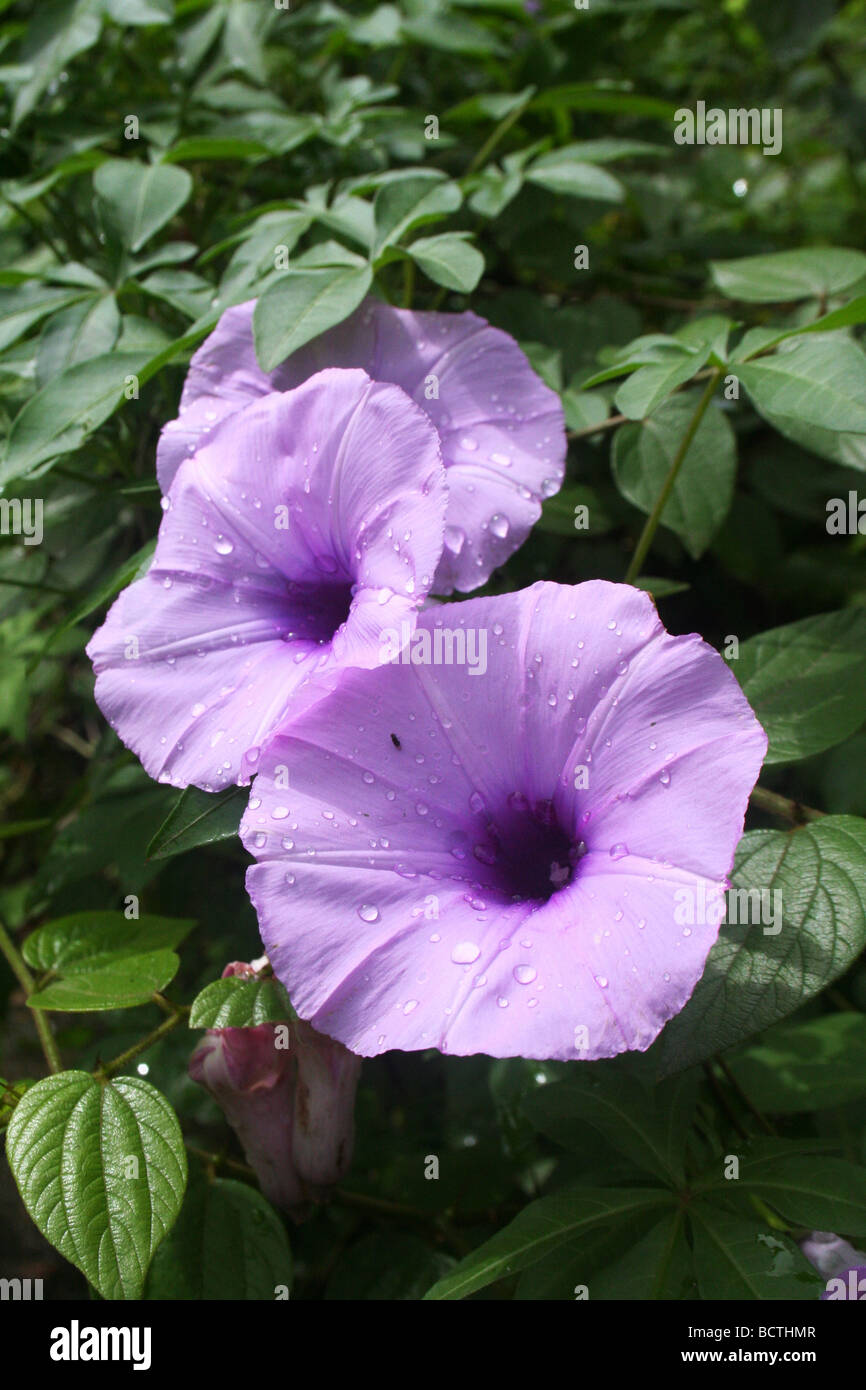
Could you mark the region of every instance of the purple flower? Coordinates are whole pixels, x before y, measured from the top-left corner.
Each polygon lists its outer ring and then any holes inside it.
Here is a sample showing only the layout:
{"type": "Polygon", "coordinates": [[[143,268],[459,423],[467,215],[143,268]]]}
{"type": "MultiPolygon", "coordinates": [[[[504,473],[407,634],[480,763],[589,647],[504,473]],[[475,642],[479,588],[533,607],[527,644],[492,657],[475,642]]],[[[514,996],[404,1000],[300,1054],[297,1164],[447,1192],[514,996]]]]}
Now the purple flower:
{"type": "MultiPolygon", "coordinates": [[[[352,1160],[354,1100],[362,1061],[332,1039],[316,1032],[300,1020],[282,1025],[266,1024],[250,1028],[209,1029],[189,1061],[190,1076],[212,1094],[235,1132],[267,1198],[275,1205],[290,1212],[344,1177],[352,1160]]],[[[223,975],[254,976],[252,967],[238,961],[225,968],[223,975]]]]}
{"type": "Polygon", "coordinates": [[[723,914],[723,895],[751,790],[766,750],[765,736],[722,658],[696,635],[670,636],[645,592],[596,580],[572,588],[544,582],[520,593],[429,609],[396,661],[378,670],[346,674],[338,701],[310,710],[272,744],[253,789],[240,834],[257,861],[246,878],[268,954],[300,1015],[363,1055],[433,1047],[453,1053],[536,1058],[596,1058],[648,1047],[666,1021],[684,1006],[700,976],[723,914]],[[292,770],[290,792],[275,786],[274,768],[288,762],[292,770]]]}
{"type": "Polygon", "coordinates": [[[822,1231],[812,1231],[809,1236],[799,1242],[801,1251],[805,1257],[825,1279],[835,1276],[844,1275],[848,1269],[866,1263],[866,1253],[856,1249],[846,1240],[834,1233],[822,1231]]]}
{"type": "Polygon", "coordinates": [[[474,314],[414,313],[368,299],[346,320],[301,349],[269,375],[259,369],[254,350],[252,329],[253,301],[229,309],[192,360],[182,395],[179,418],[164,428],[158,450],[158,475],[166,492],[183,460],[200,448],[214,422],[268,392],[293,388],[324,366],[360,367],[374,379],[400,385],[429,416],[438,429],[449,488],[445,545],[432,588],[439,594],[476,589],[523,542],[540,514],[540,500],[557,492],[563,478],[566,447],[562,409],[557,395],[540,380],[513,339],[474,314]]]}
{"type": "Polygon", "coordinates": [[[383,632],[411,630],[441,554],[447,488],[435,431],[424,413],[393,385],[372,382],[361,370],[321,372],[294,391],[256,398],[220,422],[196,454],[179,466],[163,504],[166,509],[151,570],[120,595],[87,648],[97,674],[95,698],[124,743],[138,755],[150,775],[162,781],[214,790],[252,777],[261,748],[277,725],[333,688],[343,667],[377,665],[383,632]]]}

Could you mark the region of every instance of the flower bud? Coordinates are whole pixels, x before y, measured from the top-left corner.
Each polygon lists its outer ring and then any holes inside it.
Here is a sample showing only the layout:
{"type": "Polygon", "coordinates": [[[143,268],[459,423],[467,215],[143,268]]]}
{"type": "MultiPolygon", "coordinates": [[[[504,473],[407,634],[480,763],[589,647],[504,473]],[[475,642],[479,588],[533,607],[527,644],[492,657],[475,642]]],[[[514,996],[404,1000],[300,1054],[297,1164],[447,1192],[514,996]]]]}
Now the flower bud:
{"type": "Polygon", "coordinates": [[[866,1254],[857,1250],[847,1241],[832,1232],[812,1231],[809,1236],[799,1242],[802,1253],[826,1280],[840,1274],[849,1268],[866,1264],[866,1254]]]}
{"type": "Polygon", "coordinates": [[[339,1043],[316,1031],[308,1024],[298,1020],[290,1026],[297,1067],[294,1104],[293,1155],[297,1170],[303,1181],[316,1189],[334,1184],[344,1177],[350,1166],[354,1139],[354,1104],[362,1060],[339,1043]]]}
{"type": "MultiPolygon", "coordinates": [[[[353,1139],[353,1112],[361,1059],[302,1021],[295,1020],[285,1025],[265,1024],[244,1028],[209,1029],[189,1060],[189,1075],[212,1094],[240,1140],[247,1161],[255,1172],[264,1195],[278,1207],[290,1213],[344,1176],[351,1162],[353,1139]],[[278,1027],[288,1027],[289,1047],[276,1047],[278,1027]]],[[[222,974],[255,977],[254,967],[235,961],[222,974]]]]}

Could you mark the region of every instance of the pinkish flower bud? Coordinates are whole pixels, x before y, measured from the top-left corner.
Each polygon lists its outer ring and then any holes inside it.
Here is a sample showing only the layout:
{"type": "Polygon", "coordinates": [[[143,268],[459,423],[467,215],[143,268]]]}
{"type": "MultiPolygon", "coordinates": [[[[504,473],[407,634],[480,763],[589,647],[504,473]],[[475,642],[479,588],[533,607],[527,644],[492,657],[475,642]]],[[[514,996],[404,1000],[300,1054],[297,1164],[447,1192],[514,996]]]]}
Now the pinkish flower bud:
{"type": "Polygon", "coordinates": [[[276,1028],[272,1023],[254,1027],[209,1030],[190,1059],[189,1072],[193,1079],[208,1090],[220,1106],[228,1122],[238,1135],[247,1161],[254,1170],[264,1195],[276,1206],[288,1210],[304,1201],[302,1188],[292,1160],[293,1099],[296,1066],[289,1050],[275,1048],[276,1028]]]}
{"type": "MultiPolygon", "coordinates": [[[[274,1205],[290,1212],[344,1176],[351,1162],[354,1100],[362,1059],[307,1024],[297,1020],[282,1026],[270,1023],[253,1027],[209,1029],[189,1060],[189,1075],[212,1094],[240,1139],[248,1164],[254,1169],[263,1192],[274,1205]],[[288,1028],[288,1047],[276,1045],[288,1028]]],[[[236,961],[225,968],[223,975],[255,976],[253,967],[236,961]]]]}
{"type": "Polygon", "coordinates": [[[362,1060],[338,1042],[316,1031],[308,1024],[298,1020],[290,1026],[297,1067],[294,1108],[293,1155],[297,1170],[304,1182],[315,1188],[333,1185],[344,1177],[350,1166],[354,1139],[354,1111],[355,1097],[362,1060]]]}

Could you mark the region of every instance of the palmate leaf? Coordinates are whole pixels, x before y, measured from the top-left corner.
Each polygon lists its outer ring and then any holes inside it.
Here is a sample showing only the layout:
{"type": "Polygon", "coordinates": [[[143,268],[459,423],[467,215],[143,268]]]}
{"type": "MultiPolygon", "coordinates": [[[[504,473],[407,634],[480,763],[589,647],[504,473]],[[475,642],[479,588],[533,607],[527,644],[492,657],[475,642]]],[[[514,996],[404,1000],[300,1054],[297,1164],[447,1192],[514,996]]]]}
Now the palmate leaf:
{"type": "Polygon", "coordinates": [[[783,1218],[796,1227],[840,1232],[851,1237],[866,1236],[866,1167],[823,1154],[804,1154],[799,1144],[790,1144],[783,1140],[766,1140],[754,1144],[751,1152],[740,1159],[737,1181],[726,1181],[720,1170],[711,1180],[697,1181],[694,1189],[704,1197],[727,1199],[733,1187],[738,1192],[752,1192],[774,1206],[783,1218]]]}
{"type": "Polygon", "coordinates": [[[569,1240],[596,1227],[614,1225],[656,1210],[660,1212],[676,1202],[673,1193],[651,1188],[641,1190],[611,1189],[588,1190],[580,1186],[574,1186],[532,1202],[506,1227],[461,1261],[454,1270],[434,1285],[424,1297],[428,1300],[454,1300],[466,1297],[491,1283],[529,1267],[569,1240]]]}
{"type": "Polygon", "coordinates": [[[567,1080],[538,1088],[524,1097],[523,1110],[533,1125],[555,1141],[580,1154],[588,1125],[601,1134],[613,1148],[627,1157],[638,1168],[671,1185],[682,1180],[685,1142],[695,1102],[695,1087],[691,1077],[679,1077],[662,1085],[652,1093],[632,1077],[613,1070],[608,1064],[583,1064],[574,1070],[567,1080]]]}
{"type": "Polygon", "coordinates": [[[8,1127],[6,1148],[9,1163],[28,1213],[49,1242],[84,1274],[105,1299],[139,1299],[150,1260],[180,1211],[187,1175],[185,1151],[178,1121],[168,1101],[153,1086],[138,1077],[101,1082],[85,1072],[71,1071],[48,1077],[28,1089],[17,1103],[8,1127]]]}
{"type": "Polygon", "coordinates": [[[694,1244],[694,1264],[702,1299],[743,1300],[816,1300],[825,1283],[804,1257],[794,1242],[743,1208],[735,1213],[703,1201],[690,1203],[689,1218],[694,1244]]]}
{"type": "MultiPolygon", "coordinates": [[[[851,816],[829,816],[791,832],[760,829],[746,834],[738,847],[732,879],[735,889],[778,894],[782,922],[741,921],[724,923],[700,981],[685,1008],[669,1022],[649,1053],[662,1076],[687,1068],[739,1043],[783,1019],[841,975],[866,946],[866,821],[851,816]]],[[[739,916],[759,917],[757,897],[739,916]]]]}

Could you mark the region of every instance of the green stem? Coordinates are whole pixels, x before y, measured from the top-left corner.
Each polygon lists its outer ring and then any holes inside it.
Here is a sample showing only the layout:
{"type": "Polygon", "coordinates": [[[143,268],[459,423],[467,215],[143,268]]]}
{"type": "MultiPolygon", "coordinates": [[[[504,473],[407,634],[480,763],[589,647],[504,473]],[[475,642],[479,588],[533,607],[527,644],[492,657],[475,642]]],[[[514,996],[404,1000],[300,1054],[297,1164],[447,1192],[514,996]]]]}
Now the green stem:
{"type": "Polygon", "coordinates": [[[494,129],[490,136],[473,158],[466,170],[467,177],[476,172],[485,162],[507,132],[522,114],[528,103],[528,98],[504,117],[494,129]]]}
{"type": "MultiPolygon", "coordinates": [[[[0,922],[0,949],[6,958],[9,965],[28,997],[34,992],[34,980],[15,944],[3,925],[0,922]]],[[[63,1067],[58,1048],[46,1016],[40,1009],[30,1009],[49,1070],[53,1073],[62,1071],[63,1067]]]]}
{"type": "Polygon", "coordinates": [[[403,307],[407,309],[411,308],[415,281],[415,263],[408,255],[403,262],[403,307]]]}
{"type": "Polygon", "coordinates": [[[716,1057],[715,1061],[722,1072],[727,1082],[742,1104],[755,1119],[767,1135],[777,1137],[777,1133],[773,1126],[751,1100],[739,1083],[726,1062],[720,1057],[716,1057]]]}
{"type": "Polygon", "coordinates": [[[796,826],[804,825],[808,822],[820,820],[825,813],[794,800],[785,797],[758,785],[754,787],[750,799],[753,806],[790,822],[796,826]]]}
{"type": "Polygon", "coordinates": [[[107,1079],[127,1066],[130,1061],[158,1042],[174,1029],[185,1016],[186,1010],[175,1008],[170,1016],[143,1038],[109,1062],[99,1066],[95,1074],[102,1079],[107,1079]]]}
{"type": "Polygon", "coordinates": [[[652,511],[646,521],[625,577],[625,583],[632,584],[639,575],[681,467],[708,407],[722,375],[722,369],[714,369],[676,453],[652,511]]]}

